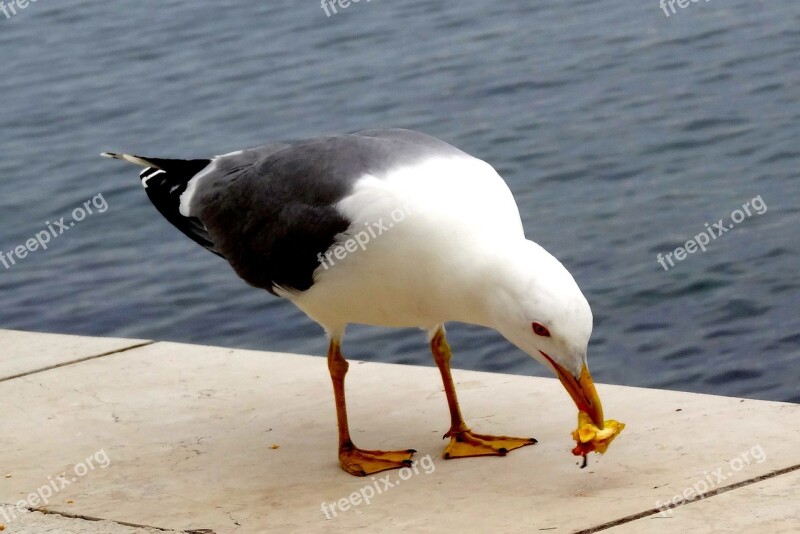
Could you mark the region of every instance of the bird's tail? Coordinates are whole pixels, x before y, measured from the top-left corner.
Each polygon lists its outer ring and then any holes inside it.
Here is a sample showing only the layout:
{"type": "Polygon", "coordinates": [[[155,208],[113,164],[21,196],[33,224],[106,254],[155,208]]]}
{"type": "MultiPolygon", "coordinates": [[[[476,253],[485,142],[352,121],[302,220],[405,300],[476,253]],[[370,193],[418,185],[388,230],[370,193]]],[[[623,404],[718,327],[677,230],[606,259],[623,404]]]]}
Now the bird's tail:
{"type": "Polygon", "coordinates": [[[149,180],[157,175],[162,175],[161,171],[165,174],[169,174],[169,179],[162,178],[159,182],[169,182],[170,187],[175,185],[184,184],[184,191],[186,183],[212,161],[208,159],[195,159],[189,160],[175,159],[153,158],[120,153],[104,152],[100,156],[126,161],[146,168],[139,175],[145,188],[150,188],[149,180]]]}
{"type": "Polygon", "coordinates": [[[158,211],[171,223],[193,240],[216,254],[221,254],[215,248],[204,226],[198,219],[182,215],[180,211],[181,196],[186,190],[191,179],[211,163],[211,159],[198,159],[186,160],[143,157],[134,155],[118,153],[104,152],[102,156],[129,162],[144,167],[139,176],[149,198],[158,211]]]}

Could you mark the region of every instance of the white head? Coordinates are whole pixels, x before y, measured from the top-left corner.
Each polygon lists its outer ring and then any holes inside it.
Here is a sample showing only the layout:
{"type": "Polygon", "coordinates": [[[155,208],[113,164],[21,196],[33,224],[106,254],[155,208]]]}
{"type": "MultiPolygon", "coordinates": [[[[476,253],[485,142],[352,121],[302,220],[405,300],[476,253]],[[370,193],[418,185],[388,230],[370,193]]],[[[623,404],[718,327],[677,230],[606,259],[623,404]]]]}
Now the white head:
{"type": "Polygon", "coordinates": [[[602,408],[591,379],[587,364],[587,351],[593,323],[591,308],[573,277],[559,261],[536,243],[526,240],[501,257],[492,274],[493,280],[486,286],[489,291],[490,325],[511,342],[554,371],[580,410],[587,412],[598,426],[602,426],[602,408]]]}

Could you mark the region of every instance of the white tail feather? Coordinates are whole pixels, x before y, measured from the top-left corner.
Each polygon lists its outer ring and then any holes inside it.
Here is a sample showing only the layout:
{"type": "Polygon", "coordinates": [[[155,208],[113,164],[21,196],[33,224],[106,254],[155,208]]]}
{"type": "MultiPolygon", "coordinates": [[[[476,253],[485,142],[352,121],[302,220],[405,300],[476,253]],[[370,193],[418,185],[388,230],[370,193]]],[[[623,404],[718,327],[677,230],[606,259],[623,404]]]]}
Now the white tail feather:
{"type": "Polygon", "coordinates": [[[160,167],[144,159],[137,156],[126,154],[115,153],[107,152],[103,152],[100,156],[116,159],[123,160],[140,166],[147,167],[152,167],[160,170],[160,167]]]}

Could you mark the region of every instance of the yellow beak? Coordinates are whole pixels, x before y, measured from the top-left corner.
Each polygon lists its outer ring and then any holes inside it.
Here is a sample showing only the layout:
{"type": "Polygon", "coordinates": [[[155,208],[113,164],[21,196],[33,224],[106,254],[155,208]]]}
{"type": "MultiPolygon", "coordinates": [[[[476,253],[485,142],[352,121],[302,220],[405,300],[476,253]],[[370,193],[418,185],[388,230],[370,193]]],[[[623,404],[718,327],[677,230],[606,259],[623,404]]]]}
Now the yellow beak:
{"type": "Polygon", "coordinates": [[[583,364],[580,375],[578,379],[561,366],[553,361],[548,355],[540,351],[543,355],[553,366],[559,379],[577,406],[579,410],[587,413],[598,428],[602,429],[604,422],[602,405],[587,366],[583,364]]]}

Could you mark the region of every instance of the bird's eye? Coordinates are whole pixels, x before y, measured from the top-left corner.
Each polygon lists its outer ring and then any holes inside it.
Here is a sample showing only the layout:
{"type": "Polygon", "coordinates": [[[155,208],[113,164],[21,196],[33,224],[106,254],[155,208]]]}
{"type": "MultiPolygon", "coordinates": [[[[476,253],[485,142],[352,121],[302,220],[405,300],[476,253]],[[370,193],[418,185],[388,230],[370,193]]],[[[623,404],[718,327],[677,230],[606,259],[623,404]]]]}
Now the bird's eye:
{"type": "Polygon", "coordinates": [[[532,325],[533,332],[537,335],[543,337],[550,337],[550,333],[548,329],[542,324],[537,322],[533,322],[532,325]]]}

